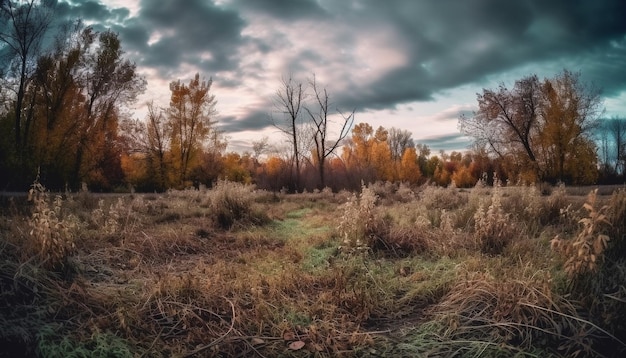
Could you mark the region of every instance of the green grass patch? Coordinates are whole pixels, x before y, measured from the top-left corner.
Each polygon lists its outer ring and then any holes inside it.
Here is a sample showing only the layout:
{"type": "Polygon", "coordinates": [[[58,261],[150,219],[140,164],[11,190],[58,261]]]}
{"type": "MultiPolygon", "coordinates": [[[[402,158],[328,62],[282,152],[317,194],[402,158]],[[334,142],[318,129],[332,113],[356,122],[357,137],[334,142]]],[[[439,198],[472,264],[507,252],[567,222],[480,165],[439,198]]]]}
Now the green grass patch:
{"type": "Polygon", "coordinates": [[[338,252],[338,243],[331,241],[325,241],[318,245],[309,247],[305,251],[304,258],[301,264],[302,269],[307,272],[313,272],[326,269],[330,265],[330,260],[336,256],[338,252]]]}

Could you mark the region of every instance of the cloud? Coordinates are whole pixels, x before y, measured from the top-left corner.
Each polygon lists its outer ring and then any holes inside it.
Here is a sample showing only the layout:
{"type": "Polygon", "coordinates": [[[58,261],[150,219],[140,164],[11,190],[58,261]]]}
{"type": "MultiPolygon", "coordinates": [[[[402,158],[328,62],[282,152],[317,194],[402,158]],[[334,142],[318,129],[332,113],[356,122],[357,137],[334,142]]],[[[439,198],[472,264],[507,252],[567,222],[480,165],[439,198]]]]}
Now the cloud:
{"type": "MultiPolygon", "coordinates": [[[[59,4],[66,16],[78,16],[120,33],[124,49],[141,70],[150,74],[149,83],[165,83],[177,79],[187,80],[197,72],[214,79],[218,103],[223,98],[232,103],[220,117],[223,129],[231,131],[266,130],[268,116],[273,110],[273,95],[280,86],[281,76],[290,75],[304,82],[314,74],[319,84],[329,90],[333,107],[346,111],[390,113],[409,106],[419,109],[419,103],[439,101],[447,91],[460,87],[469,88],[475,93],[495,82],[511,83],[528,74],[551,77],[565,68],[581,72],[582,78],[604,89],[604,95],[618,98],[626,89],[626,22],[622,19],[626,11],[626,2],[619,0],[594,1],[542,0],[517,1],[483,0],[450,1],[376,0],[335,1],[331,0],[166,0],[162,1],[138,0],[123,8],[118,0],[84,1],[68,0],[59,4]]],[[[431,120],[448,122],[471,109],[466,106],[453,109],[431,120]]]]}
{"type": "Polygon", "coordinates": [[[471,139],[459,133],[453,133],[436,136],[433,136],[425,138],[414,140],[418,144],[424,144],[428,146],[432,151],[444,150],[448,151],[450,150],[463,151],[468,149],[472,143],[471,139]]]}
{"type": "Polygon", "coordinates": [[[232,116],[221,117],[218,125],[219,129],[227,133],[245,131],[263,130],[273,126],[272,121],[268,113],[263,110],[258,110],[244,116],[243,118],[239,118],[232,116]]]}
{"type": "Polygon", "coordinates": [[[439,122],[450,121],[458,121],[459,118],[463,116],[473,116],[474,112],[477,108],[473,105],[454,105],[436,114],[429,118],[433,121],[439,122]]]}
{"type": "Polygon", "coordinates": [[[288,21],[296,19],[317,17],[315,18],[320,18],[328,14],[320,7],[317,1],[311,0],[236,0],[233,7],[246,10],[257,14],[262,13],[268,15],[273,18],[288,21]]]}

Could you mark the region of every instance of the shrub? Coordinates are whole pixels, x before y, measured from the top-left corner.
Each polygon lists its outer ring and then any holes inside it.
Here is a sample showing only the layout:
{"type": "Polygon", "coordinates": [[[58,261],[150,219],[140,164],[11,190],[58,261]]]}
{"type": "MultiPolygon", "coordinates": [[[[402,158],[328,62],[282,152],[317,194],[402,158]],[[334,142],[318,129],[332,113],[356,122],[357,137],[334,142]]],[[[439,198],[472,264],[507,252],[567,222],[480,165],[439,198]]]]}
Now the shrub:
{"type": "Polygon", "coordinates": [[[615,191],[606,205],[600,206],[597,202],[597,189],[589,193],[586,203],[582,206],[587,212],[587,216],[579,220],[579,231],[573,239],[565,239],[557,235],[551,242],[551,248],[565,260],[564,268],[568,275],[570,293],[580,300],[589,311],[594,320],[606,327],[609,331],[616,332],[623,342],[626,338],[626,327],[622,319],[626,314],[626,288],[624,284],[626,280],[626,258],[624,254],[625,241],[624,234],[624,228],[626,224],[626,191],[615,191]]]}
{"type": "Polygon", "coordinates": [[[237,223],[247,223],[257,225],[265,223],[269,221],[268,216],[264,213],[252,210],[256,195],[253,186],[235,182],[223,181],[218,181],[212,189],[208,193],[208,200],[207,205],[211,210],[211,214],[215,223],[219,228],[226,229],[230,229],[237,223]]]}
{"type": "Polygon", "coordinates": [[[431,185],[427,185],[422,190],[420,194],[420,199],[427,209],[442,209],[451,210],[456,209],[466,204],[468,199],[467,196],[463,195],[453,186],[445,188],[431,185]]]}

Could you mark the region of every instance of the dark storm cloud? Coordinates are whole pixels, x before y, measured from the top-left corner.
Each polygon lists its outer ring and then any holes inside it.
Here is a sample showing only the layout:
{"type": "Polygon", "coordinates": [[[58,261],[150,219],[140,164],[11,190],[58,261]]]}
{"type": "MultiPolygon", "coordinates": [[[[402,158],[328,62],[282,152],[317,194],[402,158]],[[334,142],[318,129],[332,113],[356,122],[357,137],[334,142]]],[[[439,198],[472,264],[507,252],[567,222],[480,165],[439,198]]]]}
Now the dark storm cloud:
{"type": "MultiPolygon", "coordinates": [[[[431,99],[433,94],[445,89],[483,80],[487,77],[528,64],[580,55],[591,55],[595,52],[605,54],[605,65],[610,63],[607,58],[614,57],[616,61],[623,62],[626,57],[624,53],[626,26],[623,16],[626,12],[626,1],[533,1],[529,2],[486,0],[455,2],[446,1],[430,2],[413,2],[409,1],[379,2],[371,0],[350,17],[350,21],[372,18],[384,21],[394,27],[403,39],[410,58],[405,67],[396,69],[380,79],[367,88],[363,88],[346,99],[355,101],[357,106],[377,109],[390,107],[407,101],[431,99]],[[616,41],[621,47],[614,46],[616,41]]],[[[609,65],[602,74],[603,87],[614,91],[624,89],[624,71],[609,65]]],[[[579,70],[593,75],[596,64],[581,64],[579,70]]]]}
{"type": "Polygon", "coordinates": [[[98,30],[103,30],[111,27],[112,25],[121,23],[128,19],[130,15],[130,11],[125,8],[110,9],[98,1],[94,0],[83,1],[61,2],[57,3],[56,12],[60,19],[65,20],[71,20],[80,19],[85,22],[92,24],[93,27],[98,30]]]}
{"type": "Polygon", "coordinates": [[[290,20],[302,18],[320,17],[326,15],[325,11],[320,7],[317,1],[313,0],[236,0],[234,3],[237,8],[246,8],[252,11],[269,15],[273,17],[285,20],[290,20]]]}
{"type": "MultiPolygon", "coordinates": [[[[218,2],[205,0],[141,0],[136,14],[131,15],[127,9],[111,9],[94,0],[59,3],[65,16],[75,15],[119,33],[125,50],[139,66],[155,70],[166,81],[194,75],[181,73],[183,69],[197,70],[204,76],[213,77],[220,88],[231,90],[244,87],[250,79],[261,81],[288,74],[303,78],[332,67],[325,79],[344,85],[340,91],[330,91],[334,106],[343,110],[394,109],[400,104],[433,100],[447,90],[464,85],[475,86],[478,93],[483,85],[494,81],[512,83],[518,75],[535,73],[541,77],[555,75],[564,68],[581,73],[583,79],[603,89],[605,95],[610,96],[626,90],[626,22],[626,0],[591,1],[581,0],[524,1],[470,0],[459,1],[367,0],[340,1],[330,0],[223,0],[218,2]],[[396,50],[402,57],[387,68],[374,68],[367,82],[363,83],[363,71],[358,65],[371,59],[384,62],[386,54],[380,46],[396,50]],[[267,66],[270,61],[279,62],[282,68],[267,66]],[[384,44],[377,36],[384,33],[384,44]],[[346,50],[345,58],[336,54],[346,50]],[[361,77],[354,76],[360,70],[361,77]]],[[[272,98],[264,98],[266,109],[259,105],[236,118],[229,114],[220,119],[223,129],[230,131],[256,130],[268,127],[268,116],[272,110],[272,98]]]]}
{"type": "Polygon", "coordinates": [[[238,63],[235,54],[238,46],[242,41],[240,33],[244,26],[244,22],[235,11],[219,8],[209,1],[199,0],[180,1],[176,0],[157,1],[143,0],[138,16],[142,24],[155,36],[160,36],[156,42],[145,47],[143,64],[159,68],[176,67],[182,63],[186,63],[197,66],[210,73],[222,70],[237,68],[238,63]]]}
{"type": "Polygon", "coordinates": [[[138,65],[156,68],[165,75],[176,73],[179,66],[184,63],[196,66],[207,73],[214,73],[221,70],[238,68],[238,60],[235,55],[238,47],[242,42],[241,31],[245,24],[236,11],[218,7],[209,1],[199,0],[168,0],[160,1],[142,0],[138,14],[131,19],[129,9],[121,8],[111,9],[95,1],[60,2],[57,9],[63,18],[79,18],[88,23],[97,22],[93,26],[98,30],[111,29],[120,35],[124,48],[127,52],[139,54],[133,60],[137,61],[138,65]],[[151,36],[154,36],[154,43],[150,43],[151,36]]]}
{"type": "Polygon", "coordinates": [[[273,126],[271,117],[266,110],[262,109],[260,110],[253,111],[242,118],[236,118],[233,116],[220,117],[219,128],[226,133],[236,132],[249,130],[252,131],[265,129],[273,126]]]}

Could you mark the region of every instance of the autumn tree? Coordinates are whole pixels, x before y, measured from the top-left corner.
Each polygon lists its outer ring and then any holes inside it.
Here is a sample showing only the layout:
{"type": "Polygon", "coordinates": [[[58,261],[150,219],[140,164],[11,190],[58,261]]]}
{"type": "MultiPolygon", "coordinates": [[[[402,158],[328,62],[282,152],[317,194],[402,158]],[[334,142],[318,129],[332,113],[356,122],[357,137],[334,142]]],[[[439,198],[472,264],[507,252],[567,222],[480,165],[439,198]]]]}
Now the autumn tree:
{"type": "Polygon", "coordinates": [[[421,172],[423,176],[428,177],[432,177],[434,173],[435,167],[431,166],[429,160],[430,154],[431,156],[431,151],[428,145],[419,143],[414,146],[418,155],[418,164],[421,172]]]}
{"type": "Polygon", "coordinates": [[[477,144],[488,147],[492,152],[501,157],[506,157],[517,162],[520,167],[530,167],[537,175],[539,170],[535,152],[537,148],[533,142],[533,137],[537,130],[539,118],[539,107],[541,100],[541,88],[538,76],[532,75],[516,81],[513,89],[509,89],[502,83],[496,91],[489,89],[483,89],[483,93],[477,95],[479,110],[471,117],[462,117],[460,121],[460,129],[464,134],[474,137],[477,144]]]}
{"type": "Polygon", "coordinates": [[[74,165],[72,153],[76,153],[78,140],[77,121],[84,113],[83,103],[85,99],[83,83],[80,74],[86,66],[85,61],[86,50],[92,42],[93,33],[82,31],[81,23],[77,22],[59,33],[52,51],[39,57],[31,85],[27,90],[35,100],[33,108],[32,122],[29,127],[31,141],[28,145],[30,154],[30,159],[40,170],[40,180],[50,187],[55,188],[60,188],[72,179],[72,172],[74,165]]]}
{"type": "Polygon", "coordinates": [[[599,92],[585,86],[580,80],[579,75],[568,71],[565,71],[551,79],[546,79],[542,86],[541,129],[538,133],[541,159],[543,161],[544,177],[550,180],[558,180],[563,182],[586,183],[595,182],[597,172],[596,167],[596,150],[592,136],[598,124],[598,118],[601,102],[599,96],[599,92]]]}
{"type": "Polygon", "coordinates": [[[269,139],[267,136],[263,136],[262,138],[257,141],[252,141],[253,158],[258,161],[261,155],[265,154],[267,151],[269,147],[269,139]]]}
{"type": "Polygon", "coordinates": [[[402,156],[400,161],[399,180],[405,182],[412,184],[416,184],[420,181],[421,177],[421,172],[419,166],[418,156],[415,147],[411,146],[402,151],[402,156]]]}
{"type": "Polygon", "coordinates": [[[124,144],[118,134],[119,121],[124,112],[124,106],[134,101],[136,97],[145,87],[145,81],[136,74],[134,64],[124,59],[120,42],[116,34],[109,31],[99,33],[77,21],[64,27],[58,32],[52,50],[36,58],[34,68],[24,88],[24,94],[21,109],[20,140],[22,164],[19,168],[29,168],[33,177],[35,168],[41,168],[41,178],[50,187],[59,188],[66,183],[76,189],[82,180],[109,190],[112,185],[121,183],[123,179],[120,157],[124,144]]]}
{"type": "Polygon", "coordinates": [[[342,156],[348,167],[348,171],[353,175],[355,181],[373,182],[377,180],[392,180],[393,169],[391,157],[391,152],[387,141],[388,133],[384,127],[381,126],[375,130],[367,123],[360,123],[354,126],[350,140],[344,145],[342,156]]]}
{"type": "Polygon", "coordinates": [[[326,187],[325,174],[326,163],[328,157],[333,154],[341,142],[348,134],[354,120],[354,111],[347,115],[340,112],[342,119],[339,125],[340,128],[338,134],[335,138],[329,138],[332,121],[329,117],[329,95],[326,88],[320,89],[317,84],[314,76],[311,82],[315,103],[317,110],[312,109],[308,106],[305,108],[313,125],[312,135],[314,144],[313,152],[314,158],[314,163],[317,167],[320,180],[320,189],[326,187]]]}
{"type": "Polygon", "coordinates": [[[243,183],[248,185],[251,181],[251,174],[244,165],[246,157],[243,157],[237,153],[229,153],[224,156],[223,161],[223,170],[222,178],[225,180],[243,183]]]}
{"type": "MultiPolygon", "coordinates": [[[[128,137],[128,142],[131,143],[130,153],[126,154],[135,158],[133,162],[142,161],[145,163],[139,164],[134,164],[144,168],[143,175],[134,175],[136,181],[131,184],[147,189],[161,191],[166,190],[169,186],[168,178],[171,167],[169,160],[169,149],[171,132],[167,129],[167,121],[164,109],[156,106],[153,101],[146,104],[147,112],[145,120],[125,120],[122,124],[122,130],[124,135],[128,137]]],[[[130,170],[136,172],[137,168],[130,168],[128,165],[126,170],[130,170]]]]}
{"type": "Polygon", "coordinates": [[[122,172],[119,161],[120,149],[118,133],[118,128],[124,106],[134,102],[137,96],[145,90],[145,80],[137,74],[135,64],[123,57],[123,51],[117,34],[110,31],[96,33],[89,27],[84,30],[84,45],[87,49],[84,61],[84,66],[80,73],[80,81],[84,98],[82,102],[82,113],[76,120],[76,129],[78,133],[78,138],[74,161],[73,182],[75,186],[80,180],[88,181],[96,185],[107,187],[110,185],[110,176],[113,170],[122,172]]]}
{"type": "Polygon", "coordinates": [[[400,173],[402,164],[401,160],[406,150],[415,146],[412,137],[412,133],[406,130],[393,127],[387,130],[387,145],[390,151],[392,163],[391,164],[391,178],[394,180],[400,180],[400,173]]]}
{"type": "Polygon", "coordinates": [[[179,80],[170,83],[171,98],[168,113],[168,129],[170,133],[171,142],[170,147],[174,172],[174,181],[178,187],[187,185],[188,176],[192,168],[198,165],[203,142],[208,138],[216,122],[213,118],[216,114],[215,107],[216,103],[215,96],[210,92],[212,80],[200,80],[200,75],[196,74],[187,86],[179,80]]]}
{"type": "Polygon", "coordinates": [[[596,160],[591,135],[599,114],[600,100],[598,92],[581,83],[579,75],[564,71],[553,78],[546,79],[542,82],[534,75],[525,77],[515,82],[514,88],[509,89],[503,84],[496,90],[484,89],[482,93],[477,95],[479,109],[472,117],[460,117],[459,127],[464,134],[474,137],[476,144],[485,148],[512,166],[510,175],[526,181],[549,180],[562,180],[584,183],[593,182],[593,168],[596,160]],[[575,174],[576,168],[586,168],[583,174],[575,174]]]}

